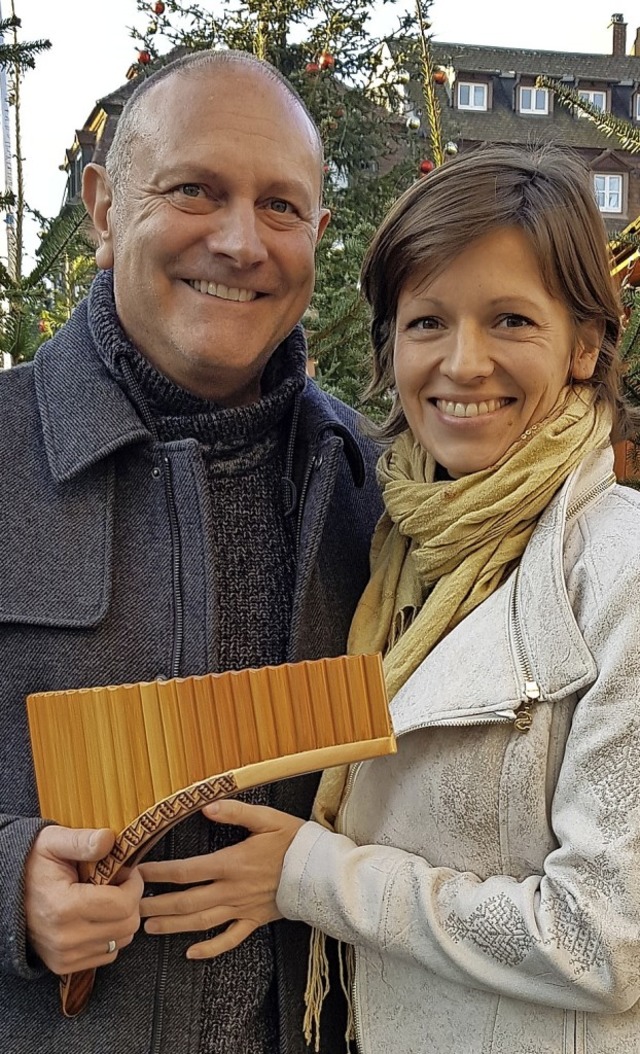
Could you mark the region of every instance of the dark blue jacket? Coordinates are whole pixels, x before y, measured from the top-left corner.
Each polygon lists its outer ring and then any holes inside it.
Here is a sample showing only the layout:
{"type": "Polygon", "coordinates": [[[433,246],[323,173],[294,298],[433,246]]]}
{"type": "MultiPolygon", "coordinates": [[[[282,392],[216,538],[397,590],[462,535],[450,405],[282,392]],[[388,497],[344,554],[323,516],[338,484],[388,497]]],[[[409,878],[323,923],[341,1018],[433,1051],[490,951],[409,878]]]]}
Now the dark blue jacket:
{"type": "MultiPolygon", "coordinates": [[[[181,674],[198,675],[209,668],[215,618],[208,486],[198,443],[190,438],[160,446],[149,434],[132,404],[96,356],[83,303],[60,333],[41,348],[34,362],[0,374],[0,1052],[12,1054],[197,1054],[199,1041],[201,965],[184,959],[191,935],[154,939],[140,932],[114,965],[100,969],[88,1010],[72,1021],[60,1015],[57,979],[31,959],[25,941],[23,878],[25,860],[40,826],[24,701],[29,692],[150,679],[171,674],[176,596],[173,569],[175,555],[159,456],[169,457],[180,539],[180,602],[185,606],[181,674]]],[[[299,549],[289,659],[295,660],[342,653],[354,607],[368,575],[368,541],[381,508],[372,469],[378,452],[374,444],[358,434],[358,415],[307,381],[294,445],[299,549]]],[[[276,924],[276,961],[281,1017],[281,1052],[301,1052],[301,993],[306,973],[307,930],[284,921],[276,924]]],[[[307,816],[316,783],[316,776],[279,783],[277,805],[307,816]]],[[[184,856],[208,849],[206,823],[198,816],[176,828],[174,855],[184,856]]]]}

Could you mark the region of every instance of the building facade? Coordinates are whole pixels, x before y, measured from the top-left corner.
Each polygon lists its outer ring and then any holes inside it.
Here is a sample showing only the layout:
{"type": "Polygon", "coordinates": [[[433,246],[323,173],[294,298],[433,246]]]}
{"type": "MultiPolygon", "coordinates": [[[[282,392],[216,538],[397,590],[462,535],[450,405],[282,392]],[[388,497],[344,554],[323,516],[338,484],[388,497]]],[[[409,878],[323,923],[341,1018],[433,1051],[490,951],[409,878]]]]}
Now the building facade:
{"type": "MultiPolygon", "coordinates": [[[[640,155],[622,147],[614,136],[608,136],[576,109],[561,104],[550,89],[537,86],[539,76],[549,77],[577,91],[584,99],[604,111],[629,122],[640,130],[640,28],[628,54],[624,16],[612,15],[612,54],[606,55],[500,48],[431,41],[433,60],[441,83],[438,87],[444,137],[465,152],[487,142],[523,145],[550,142],[579,154],[592,173],[595,196],[609,231],[622,231],[640,212],[640,155]]],[[[395,107],[409,118],[423,118],[419,52],[415,41],[389,41],[383,48],[381,64],[387,89],[394,83],[393,70],[399,74],[395,82],[395,107]]],[[[428,130],[419,131],[428,142],[428,130]]]]}

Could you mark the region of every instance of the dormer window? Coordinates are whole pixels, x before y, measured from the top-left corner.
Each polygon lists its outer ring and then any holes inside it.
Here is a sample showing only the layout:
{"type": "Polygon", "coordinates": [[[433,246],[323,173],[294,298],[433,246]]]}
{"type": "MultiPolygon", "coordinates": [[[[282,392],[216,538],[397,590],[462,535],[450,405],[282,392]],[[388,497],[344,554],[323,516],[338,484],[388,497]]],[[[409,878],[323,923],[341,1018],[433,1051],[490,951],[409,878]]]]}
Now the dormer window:
{"type": "Polygon", "coordinates": [[[635,107],[634,112],[635,120],[640,121],[640,92],[635,97],[635,107]]]}
{"type": "Polygon", "coordinates": [[[526,87],[522,85],[519,89],[519,112],[523,114],[546,115],[549,113],[549,91],[545,88],[537,88],[533,86],[526,87]]]}
{"type": "Polygon", "coordinates": [[[593,176],[595,195],[599,210],[604,213],[623,213],[623,178],[621,174],[605,174],[597,173],[593,176]]]}
{"type": "Polygon", "coordinates": [[[488,108],[488,84],[480,83],[459,81],[458,84],[458,109],[486,111],[488,108]]]}
{"type": "MultiPolygon", "coordinates": [[[[602,90],[584,90],[580,89],[578,92],[580,99],[605,112],[607,108],[607,93],[602,90]]],[[[578,110],[578,116],[586,116],[585,114],[578,110]]]]}

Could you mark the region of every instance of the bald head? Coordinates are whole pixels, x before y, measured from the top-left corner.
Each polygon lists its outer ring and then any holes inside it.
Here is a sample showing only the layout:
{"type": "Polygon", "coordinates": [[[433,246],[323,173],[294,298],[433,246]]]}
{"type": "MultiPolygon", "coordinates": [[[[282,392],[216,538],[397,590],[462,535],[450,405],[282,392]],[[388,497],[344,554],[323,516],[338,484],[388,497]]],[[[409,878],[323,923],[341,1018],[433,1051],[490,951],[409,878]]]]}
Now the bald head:
{"type": "Polygon", "coordinates": [[[135,148],[144,134],[149,114],[155,113],[156,96],[173,78],[215,78],[223,92],[225,78],[243,77],[255,80],[257,91],[262,80],[281,92],[284,104],[293,108],[308,126],[311,150],[317,152],[322,187],[323,149],[320,134],[313,118],[298,93],[275,67],[247,52],[227,50],[202,50],[187,55],[164,66],[138,85],[120,114],[113,141],[106,157],[105,167],[115,191],[128,180],[135,148]]]}

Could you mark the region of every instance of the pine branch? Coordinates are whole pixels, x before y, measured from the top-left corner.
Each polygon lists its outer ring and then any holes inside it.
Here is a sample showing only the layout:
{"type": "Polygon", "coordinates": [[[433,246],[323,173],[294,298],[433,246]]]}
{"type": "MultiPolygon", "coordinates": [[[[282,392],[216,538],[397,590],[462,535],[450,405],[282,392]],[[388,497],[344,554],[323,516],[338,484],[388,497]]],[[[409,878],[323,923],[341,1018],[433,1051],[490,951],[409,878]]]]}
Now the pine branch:
{"type": "Polygon", "coordinates": [[[576,109],[582,113],[595,124],[608,137],[616,137],[623,148],[632,152],[640,151],[640,128],[635,127],[631,122],[624,120],[602,110],[591,103],[581,98],[578,91],[563,84],[556,79],[545,76],[538,76],[535,86],[553,91],[557,99],[566,107],[576,109]]]}
{"type": "Polygon", "coordinates": [[[64,253],[70,246],[86,219],[86,213],[83,204],[77,204],[70,207],[68,212],[63,213],[54,219],[38,250],[39,261],[34,269],[24,280],[25,289],[33,288],[45,278],[49,276],[64,253]]]}
{"type": "MultiPolygon", "coordinates": [[[[35,57],[43,51],[48,50],[51,46],[51,42],[45,38],[29,42],[18,42],[14,39],[12,44],[0,43],[0,66],[5,67],[12,66],[35,68],[35,57]]],[[[0,38],[10,32],[15,36],[15,31],[22,25],[19,18],[13,16],[9,18],[0,20],[0,38]]]]}
{"type": "Polygon", "coordinates": [[[610,248],[612,252],[624,246],[636,248],[640,248],[640,234],[633,231],[620,231],[612,234],[609,243],[610,248]]]}
{"type": "Polygon", "coordinates": [[[361,296],[357,293],[340,314],[321,330],[310,332],[308,336],[308,344],[310,352],[314,354],[320,354],[323,348],[331,345],[336,339],[344,336],[346,332],[350,330],[354,322],[368,324],[367,312],[361,296]]]}
{"type": "Polygon", "coordinates": [[[442,134],[440,105],[436,95],[433,63],[428,32],[429,25],[423,14],[422,0],[415,0],[416,10],[420,35],[421,61],[423,76],[422,90],[428,122],[433,164],[437,167],[444,163],[445,157],[442,134]]]}

